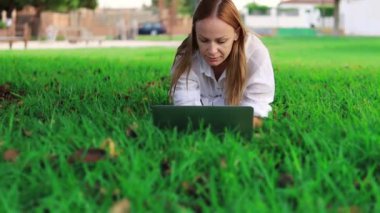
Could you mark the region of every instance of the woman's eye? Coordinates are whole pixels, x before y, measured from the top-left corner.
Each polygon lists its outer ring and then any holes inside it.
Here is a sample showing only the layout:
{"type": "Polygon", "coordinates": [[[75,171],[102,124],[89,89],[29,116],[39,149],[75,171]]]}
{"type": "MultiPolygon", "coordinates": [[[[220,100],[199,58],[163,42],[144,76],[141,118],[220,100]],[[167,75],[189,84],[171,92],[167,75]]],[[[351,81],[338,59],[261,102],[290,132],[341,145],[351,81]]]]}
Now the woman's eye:
{"type": "Polygon", "coordinates": [[[226,42],[226,40],[222,40],[217,42],[220,44],[222,44],[226,42]]]}

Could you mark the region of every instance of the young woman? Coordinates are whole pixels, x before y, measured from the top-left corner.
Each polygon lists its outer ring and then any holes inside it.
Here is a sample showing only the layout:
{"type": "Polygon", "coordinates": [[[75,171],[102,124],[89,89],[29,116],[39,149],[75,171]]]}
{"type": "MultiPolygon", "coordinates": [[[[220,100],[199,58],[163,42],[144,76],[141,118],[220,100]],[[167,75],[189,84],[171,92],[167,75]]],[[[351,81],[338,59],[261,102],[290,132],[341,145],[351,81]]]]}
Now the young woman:
{"type": "Polygon", "coordinates": [[[172,70],[171,90],[170,93],[174,105],[233,105],[252,106],[254,109],[253,122],[255,127],[260,127],[262,123],[262,118],[267,117],[272,108],[270,104],[273,100],[275,87],[273,70],[270,56],[267,49],[259,39],[253,34],[247,32],[240,18],[240,16],[232,0],[202,0],[199,4],[193,16],[192,29],[191,33],[178,48],[172,70]]]}

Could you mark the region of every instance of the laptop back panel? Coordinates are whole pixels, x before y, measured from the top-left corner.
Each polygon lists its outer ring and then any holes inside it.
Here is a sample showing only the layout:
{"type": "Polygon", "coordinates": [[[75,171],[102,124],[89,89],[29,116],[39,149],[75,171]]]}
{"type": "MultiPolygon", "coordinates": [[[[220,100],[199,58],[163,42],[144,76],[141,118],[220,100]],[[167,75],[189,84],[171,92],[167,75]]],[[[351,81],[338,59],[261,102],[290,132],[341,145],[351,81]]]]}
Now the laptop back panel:
{"type": "Polygon", "coordinates": [[[154,125],[163,128],[172,128],[177,127],[178,130],[187,130],[189,127],[193,129],[199,129],[201,126],[208,127],[215,133],[223,133],[227,129],[234,131],[240,132],[242,135],[250,137],[252,134],[253,126],[252,124],[253,108],[246,106],[184,106],[162,105],[156,105],[151,107],[154,125]]]}

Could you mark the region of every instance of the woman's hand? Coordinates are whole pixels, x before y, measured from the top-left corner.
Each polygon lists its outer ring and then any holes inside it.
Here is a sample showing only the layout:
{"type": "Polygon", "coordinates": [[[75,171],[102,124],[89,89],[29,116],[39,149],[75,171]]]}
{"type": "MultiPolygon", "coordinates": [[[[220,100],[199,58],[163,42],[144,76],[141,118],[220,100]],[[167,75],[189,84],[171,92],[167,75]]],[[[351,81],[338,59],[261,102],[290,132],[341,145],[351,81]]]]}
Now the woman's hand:
{"type": "Polygon", "coordinates": [[[263,123],[263,122],[262,118],[258,117],[255,117],[254,115],[253,120],[253,124],[254,128],[261,128],[263,123]]]}

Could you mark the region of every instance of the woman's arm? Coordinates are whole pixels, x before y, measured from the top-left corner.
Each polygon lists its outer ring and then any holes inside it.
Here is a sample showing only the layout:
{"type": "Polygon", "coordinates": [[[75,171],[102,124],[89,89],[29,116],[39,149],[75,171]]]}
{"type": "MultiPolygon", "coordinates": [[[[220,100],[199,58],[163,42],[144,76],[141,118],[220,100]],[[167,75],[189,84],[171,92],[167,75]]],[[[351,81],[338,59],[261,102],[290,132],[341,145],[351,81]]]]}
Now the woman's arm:
{"type": "MultiPolygon", "coordinates": [[[[274,74],[272,64],[269,53],[266,47],[257,39],[253,50],[251,50],[251,54],[246,55],[248,56],[247,64],[248,68],[247,79],[247,83],[246,87],[241,104],[245,106],[252,106],[254,109],[254,115],[259,121],[259,118],[266,118],[272,109],[270,104],[273,102],[275,89],[274,74]]],[[[260,126],[260,122],[256,121],[256,126],[260,126]]]]}
{"type": "Polygon", "coordinates": [[[261,128],[263,124],[263,122],[262,118],[254,116],[253,119],[253,124],[254,128],[261,128]]]}
{"type": "Polygon", "coordinates": [[[173,90],[173,94],[171,94],[174,106],[175,105],[202,105],[200,99],[200,91],[199,80],[195,73],[191,70],[188,76],[187,77],[187,73],[184,73],[179,79],[174,89],[173,90]]]}

